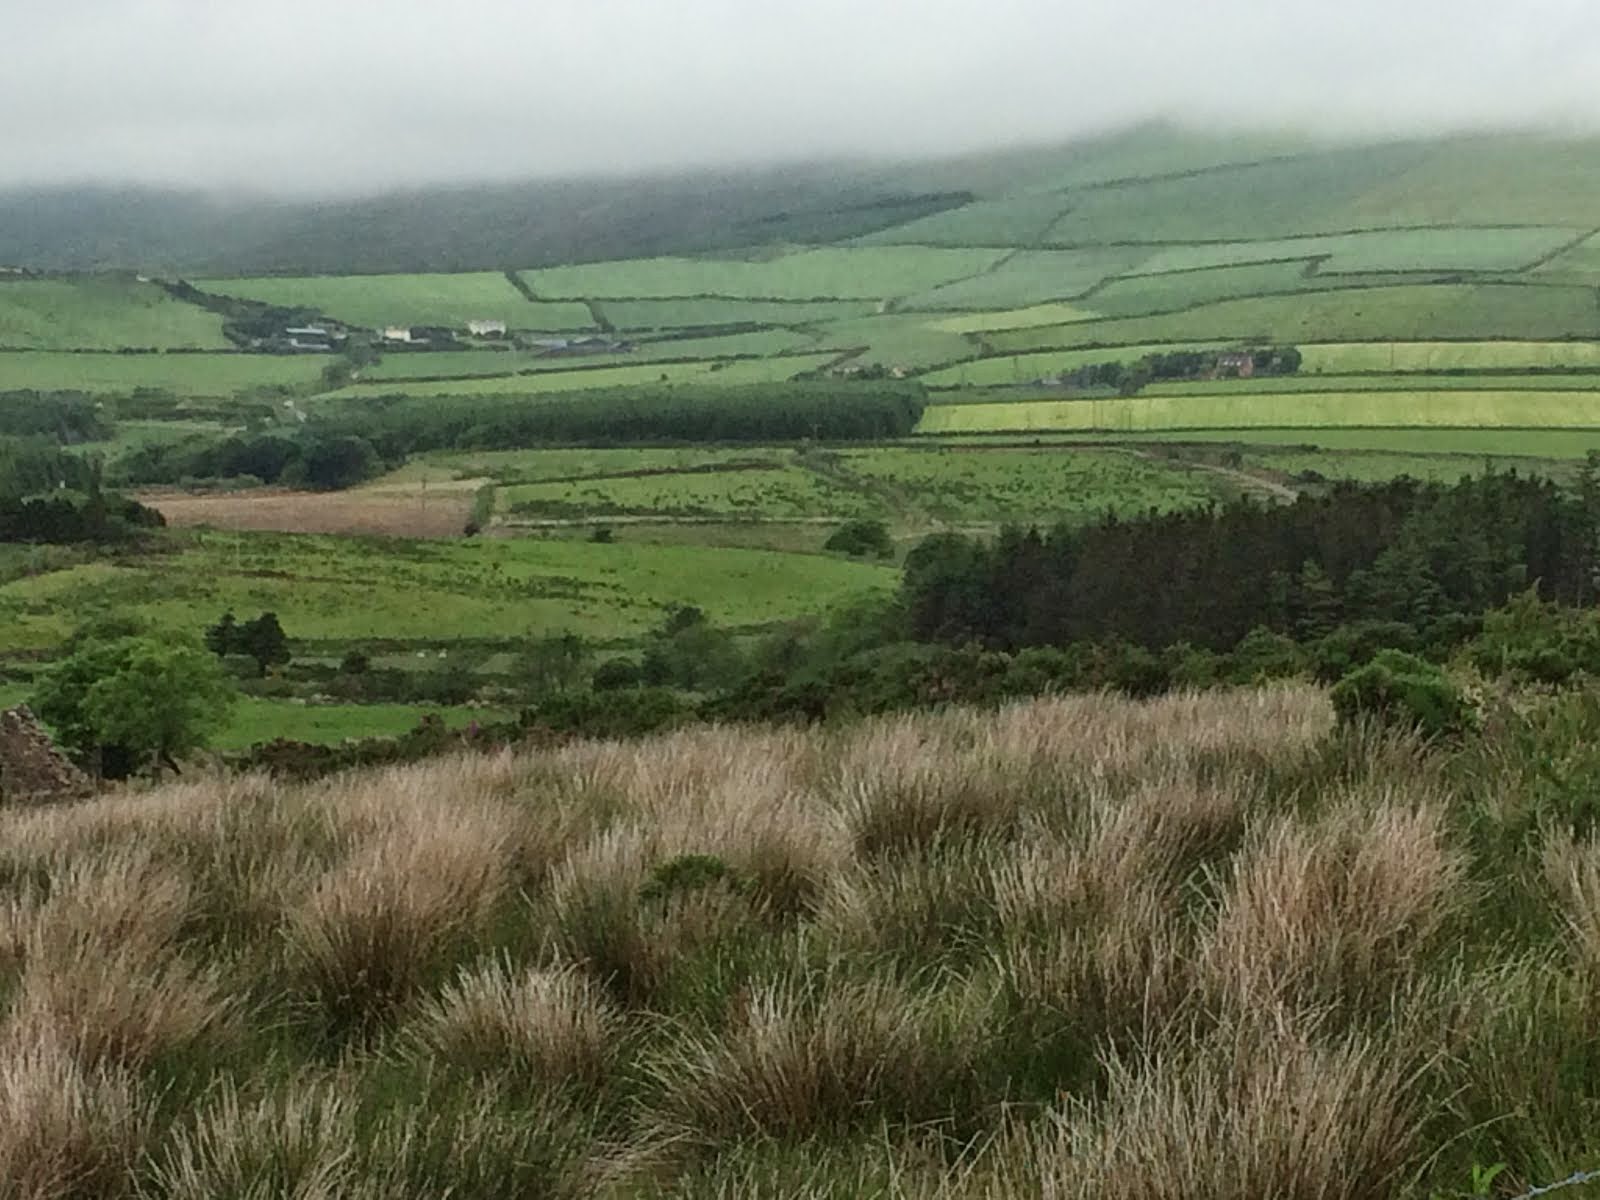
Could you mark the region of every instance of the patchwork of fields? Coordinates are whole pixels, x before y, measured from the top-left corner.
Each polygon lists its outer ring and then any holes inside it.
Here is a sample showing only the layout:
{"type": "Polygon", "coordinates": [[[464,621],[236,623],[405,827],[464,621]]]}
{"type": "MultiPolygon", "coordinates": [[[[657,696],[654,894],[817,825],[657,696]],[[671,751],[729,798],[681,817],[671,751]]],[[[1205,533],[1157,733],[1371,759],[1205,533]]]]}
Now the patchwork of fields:
{"type": "MultiPolygon", "coordinates": [[[[974,180],[971,203],[835,244],[767,245],[708,254],[439,274],[168,279],[0,274],[0,398],[20,409],[34,392],[83,392],[105,420],[91,430],[36,431],[117,466],[155,448],[267,436],[294,441],[336,412],[341,424],[435,397],[443,413],[624,389],[688,396],[710,384],[763,387],[797,379],[890,378],[921,388],[926,408],[908,442],[549,446],[496,441],[462,422],[442,444],[479,449],[419,453],[374,484],[331,495],[258,488],[196,494],[175,471],[150,498],[179,530],[155,560],[57,563],[0,578],[0,689],[9,656],[50,653],[82,618],[132,610],[168,628],[194,628],[227,607],[277,610],[296,639],[328,648],[376,637],[407,645],[568,631],[625,644],[682,603],[742,629],[814,614],[847,595],[893,587],[894,570],[822,553],[827,536],[846,519],[881,519],[900,553],[929,532],[1180,508],[1249,493],[1274,502],[1337,479],[1456,478],[1489,465],[1567,476],[1600,437],[1600,146],[1504,138],[1328,148],[1254,137],[1227,144],[1150,130],[974,180]],[[1185,350],[1217,353],[1276,344],[1300,350],[1294,374],[1237,380],[1209,370],[1190,377],[1091,385],[1087,371],[1185,350]],[[346,353],[274,353],[303,325],[349,334],[346,353]],[[380,337],[388,326],[416,328],[429,344],[400,348],[380,337]]],[[[361,715],[261,709],[249,723],[335,736],[361,715]]],[[[372,708],[370,728],[403,720],[372,708]]]]}

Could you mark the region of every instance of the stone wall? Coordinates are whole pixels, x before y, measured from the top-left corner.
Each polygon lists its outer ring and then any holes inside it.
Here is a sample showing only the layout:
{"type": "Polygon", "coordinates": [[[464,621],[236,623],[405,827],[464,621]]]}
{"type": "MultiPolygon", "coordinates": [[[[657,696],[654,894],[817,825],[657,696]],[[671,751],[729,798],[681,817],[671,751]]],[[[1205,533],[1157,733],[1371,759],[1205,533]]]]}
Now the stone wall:
{"type": "Polygon", "coordinates": [[[93,789],[90,780],[62,755],[47,732],[26,705],[0,712],[0,804],[35,803],[71,798],[87,794],[93,789]]]}

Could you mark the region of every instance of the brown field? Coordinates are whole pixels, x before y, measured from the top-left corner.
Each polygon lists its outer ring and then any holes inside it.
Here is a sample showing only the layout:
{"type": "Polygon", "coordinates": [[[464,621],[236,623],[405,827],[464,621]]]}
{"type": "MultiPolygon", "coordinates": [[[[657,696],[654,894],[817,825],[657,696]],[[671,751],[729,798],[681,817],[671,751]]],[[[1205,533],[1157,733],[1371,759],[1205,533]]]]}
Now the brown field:
{"type": "Polygon", "coordinates": [[[1596,1161],[1594,1020],[1600,998],[1600,842],[1522,807],[1533,786],[1500,724],[1455,747],[1336,725],[1324,692],[1282,687],[1134,702],[1092,695],[811,730],[696,728],[635,744],[604,742],[429,762],[290,787],[259,776],[204,778],[42,810],[0,811],[0,1194],[36,1197],[183,1200],[220,1196],[659,1200],[1419,1200],[1463,1193],[1473,1165],[1509,1164],[1487,1196],[1507,1197],[1596,1161]]]}
{"type": "Polygon", "coordinates": [[[263,489],[228,494],[161,491],[141,494],[137,499],[161,512],[170,526],[181,528],[202,527],[234,531],[266,531],[320,534],[348,534],[424,538],[460,537],[472,511],[477,481],[464,481],[419,488],[417,484],[376,486],[334,493],[263,489]]]}

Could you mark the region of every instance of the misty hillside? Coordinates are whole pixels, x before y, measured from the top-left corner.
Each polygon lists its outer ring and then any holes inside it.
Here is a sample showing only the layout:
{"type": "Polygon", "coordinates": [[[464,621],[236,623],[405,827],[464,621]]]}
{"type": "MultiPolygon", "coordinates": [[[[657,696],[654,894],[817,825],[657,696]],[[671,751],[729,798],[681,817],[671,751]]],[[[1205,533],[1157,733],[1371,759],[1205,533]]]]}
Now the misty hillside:
{"type": "Polygon", "coordinates": [[[52,270],[142,269],[196,274],[388,272],[493,269],[854,239],[945,244],[1061,245],[1259,238],[1426,225],[1592,226],[1600,197],[1600,144],[1506,135],[1334,147],[1286,138],[1202,136],[1154,126],[1064,146],[1008,150],[935,162],[798,166],[780,169],[687,172],[672,176],[431,188],[371,198],[315,202],[105,187],[0,192],[0,263],[52,270]]]}

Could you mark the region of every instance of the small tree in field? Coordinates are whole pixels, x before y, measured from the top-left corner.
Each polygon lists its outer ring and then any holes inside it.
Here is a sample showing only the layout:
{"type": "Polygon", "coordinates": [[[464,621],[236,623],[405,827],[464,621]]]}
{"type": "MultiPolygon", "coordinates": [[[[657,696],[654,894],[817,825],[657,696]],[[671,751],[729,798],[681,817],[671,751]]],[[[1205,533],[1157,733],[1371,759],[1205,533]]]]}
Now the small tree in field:
{"type": "Polygon", "coordinates": [[[201,748],[225,725],[236,693],[218,658],[198,643],[148,637],[125,637],[113,640],[85,642],[44,677],[33,699],[34,707],[67,747],[108,777],[126,777],[142,764],[175,766],[175,758],[201,748]]]}
{"type": "Polygon", "coordinates": [[[891,558],[894,554],[894,544],[887,527],[882,521],[873,519],[850,520],[833,534],[824,544],[825,550],[847,554],[853,557],[891,558]]]}
{"type": "Polygon", "coordinates": [[[236,639],[237,651],[254,659],[260,674],[264,676],[271,666],[287,664],[290,660],[287,636],[274,612],[267,612],[238,628],[236,639]]]}

